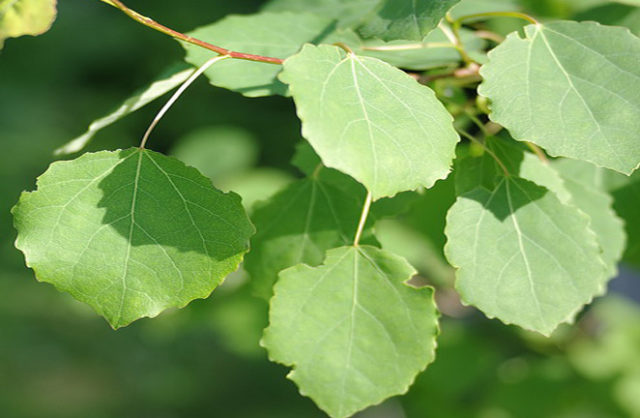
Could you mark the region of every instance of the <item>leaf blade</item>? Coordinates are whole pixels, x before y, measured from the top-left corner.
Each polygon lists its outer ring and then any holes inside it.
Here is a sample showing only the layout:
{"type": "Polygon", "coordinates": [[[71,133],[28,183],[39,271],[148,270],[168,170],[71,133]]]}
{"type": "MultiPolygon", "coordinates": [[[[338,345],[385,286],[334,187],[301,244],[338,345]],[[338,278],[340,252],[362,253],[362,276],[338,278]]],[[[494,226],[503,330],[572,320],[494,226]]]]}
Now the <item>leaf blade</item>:
{"type": "Polygon", "coordinates": [[[600,257],[600,249],[594,233],[588,228],[589,218],[574,208],[563,204],[545,189],[526,180],[515,178],[503,178],[492,190],[478,188],[460,196],[447,215],[445,256],[457,270],[456,287],[465,303],[476,306],[489,317],[495,317],[508,324],[513,324],[548,335],[561,323],[572,320],[576,312],[601,292],[605,279],[605,266],[600,257]]]}
{"type": "Polygon", "coordinates": [[[377,59],[346,54],[339,47],[305,45],[300,53],[286,60],[280,78],[289,85],[303,126],[303,135],[311,144],[326,166],[337,169],[353,177],[367,187],[375,199],[392,196],[399,192],[416,189],[421,186],[429,188],[438,180],[448,176],[459,137],[453,128],[451,116],[429,88],[422,86],[403,72],[377,59]],[[401,97],[396,93],[400,88],[403,93],[401,97]]]}
{"type": "Polygon", "coordinates": [[[525,28],[526,37],[522,39],[512,33],[502,45],[490,52],[490,62],[480,70],[484,80],[478,92],[491,100],[491,119],[506,127],[515,139],[531,141],[543,147],[552,155],[580,159],[627,174],[635,170],[640,163],[640,147],[636,135],[640,128],[640,120],[636,117],[640,108],[640,98],[633,92],[640,88],[640,73],[633,58],[640,56],[640,40],[624,28],[607,27],[591,22],[557,22],[543,25],[530,25],[525,28]]]}
{"type": "Polygon", "coordinates": [[[86,154],[76,160],[55,163],[38,179],[38,190],[23,194],[13,211],[18,237],[15,246],[25,254],[27,265],[35,270],[38,280],[54,284],[57,288],[90,305],[116,329],[144,316],[152,317],[169,307],[183,307],[193,299],[207,297],[228,273],[236,269],[248,247],[248,238],[253,229],[241,207],[238,196],[223,194],[212,187],[209,181],[193,169],[185,166],[177,160],[147,150],[131,149],[127,151],[86,154]]]}
{"type": "Polygon", "coordinates": [[[270,359],[295,367],[288,376],[297,383],[302,393],[308,395],[324,410],[332,416],[344,417],[393,395],[405,392],[417,373],[422,370],[433,360],[437,330],[437,315],[431,288],[414,289],[404,284],[416,271],[403,259],[372,246],[338,248],[328,252],[324,265],[316,268],[300,265],[282,272],[271,306],[270,325],[265,331],[262,344],[269,350],[270,359]],[[292,318],[291,312],[303,313],[292,318]]]}

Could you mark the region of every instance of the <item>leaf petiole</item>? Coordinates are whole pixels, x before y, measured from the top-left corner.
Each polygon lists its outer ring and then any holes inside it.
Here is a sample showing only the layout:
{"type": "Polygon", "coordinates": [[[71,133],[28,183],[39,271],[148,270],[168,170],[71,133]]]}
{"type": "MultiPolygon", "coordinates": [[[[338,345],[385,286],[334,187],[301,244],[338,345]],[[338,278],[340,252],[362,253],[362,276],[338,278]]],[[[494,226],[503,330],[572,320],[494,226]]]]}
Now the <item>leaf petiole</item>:
{"type": "Polygon", "coordinates": [[[205,71],[214,64],[225,59],[231,58],[227,55],[213,57],[195,71],[178,89],[161,109],[156,116],[146,131],[141,141],[139,148],[144,149],[150,135],[155,127],[170,108],[190,85],[205,71]]]}

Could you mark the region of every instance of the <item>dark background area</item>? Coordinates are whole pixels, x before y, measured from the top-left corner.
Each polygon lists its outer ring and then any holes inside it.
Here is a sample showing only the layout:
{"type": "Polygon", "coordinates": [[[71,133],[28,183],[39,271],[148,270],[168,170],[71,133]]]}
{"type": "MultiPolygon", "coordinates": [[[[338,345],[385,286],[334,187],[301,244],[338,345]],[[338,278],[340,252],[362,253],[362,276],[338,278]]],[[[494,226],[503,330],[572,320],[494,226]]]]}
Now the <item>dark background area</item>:
{"type": "MultiPolygon", "coordinates": [[[[39,37],[9,38],[0,54],[0,312],[0,417],[87,417],[311,417],[324,415],[308,399],[299,396],[293,383],[284,378],[288,369],[268,362],[265,351],[258,346],[261,330],[266,325],[267,305],[249,295],[240,272],[207,300],[196,300],[185,309],[168,312],[153,320],[144,319],[115,332],[88,308],[45,284],[38,284],[13,245],[15,237],[10,211],[21,191],[34,189],[36,177],[48,167],[54,149],[82,133],[92,120],[110,111],[139,87],[144,86],[184,55],[181,47],[171,39],[131,21],[116,10],[96,0],[60,0],[58,18],[51,31],[39,37]]],[[[627,268],[626,279],[614,280],[612,288],[620,290],[602,299],[573,327],[563,327],[549,340],[508,327],[469,310],[456,320],[445,314],[436,363],[421,375],[408,395],[364,412],[363,417],[613,417],[640,416],[640,309],[629,297],[638,290],[636,273],[627,268]]],[[[271,167],[282,178],[298,175],[288,163],[301,136],[292,101],[279,97],[252,99],[209,85],[204,78],[197,81],[168,113],[151,137],[150,149],[168,153],[190,132],[210,126],[236,126],[258,140],[258,167],[271,167]]],[[[130,1],[128,5],[182,32],[209,23],[229,13],[250,13],[259,10],[261,0],[211,1],[130,1]]],[[[88,150],[127,148],[136,144],[162,103],[157,101],[98,134],[88,150]]],[[[555,2],[546,1],[537,6],[553,8],[555,2]]]]}

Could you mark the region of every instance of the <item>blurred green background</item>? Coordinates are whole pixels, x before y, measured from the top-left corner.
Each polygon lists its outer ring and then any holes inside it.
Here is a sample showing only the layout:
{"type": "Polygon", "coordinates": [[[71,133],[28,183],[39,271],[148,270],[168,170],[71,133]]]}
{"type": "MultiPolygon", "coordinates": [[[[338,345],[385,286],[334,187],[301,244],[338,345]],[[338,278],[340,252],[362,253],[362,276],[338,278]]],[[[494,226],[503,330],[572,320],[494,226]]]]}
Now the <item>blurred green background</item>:
{"type": "MultiPolygon", "coordinates": [[[[97,0],[60,0],[58,18],[51,31],[42,36],[8,40],[0,54],[0,246],[0,417],[41,417],[322,417],[322,413],[285,378],[288,369],[270,363],[258,343],[267,315],[266,304],[248,293],[245,274],[237,272],[207,300],[197,300],[181,311],[170,311],[153,320],[144,319],[116,332],[88,308],[48,285],[37,283],[13,244],[15,233],[9,211],[22,191],[34,189],[35,179],[53,159],[53,150],[84,131],[91,121],[111,110],[138,88],[144,86],[182,56],[182,48],[173,40],[139,25],[97,0]]],[[[361,417],[478,417],[482,418],[535,417],[640,417],[640,308],[637,301],[639,279],[633,269],[624,267],[625,277],[614,280],[610,294],[597,300],[575,327],[563,327],[549,340],[488,320],[474,310],[460,307],[445,284],[450,282],[451,270],[441,261],[443,215],[453,199],[451,183],[441,181],[434,190],[413,200],[410,210],[398,221],[386,221],[378,227],[383,245],[396,248],[443,286],[439,303],[444,315],[436,362],[420,375],[409,394],[363,412],[361,417]]],[[[300,175],[289,163],[299,139],[299,125],[291,101],[280,97],[251,99],[211,86],[203,79],[197,81],[163,119],[151,138],[151,149],[176,155],[211,176],[217,187],[239,191],[248,207],[300,175]]],[[[128,5],[182,32],[213,21],[229,13],[253,13],[261,7],[260,0],[206,1],[129,1],[128,5]]],[[[604,1],[562,0],[522,0],[523,8],[543,16],[599,19],[607,23],[626,24],[638,31],[640,18],[634,8],[604,1]]],[[[136,144],[162,102],[156,102],[98,134],[89,150],[125,148],[136,144]]]]}

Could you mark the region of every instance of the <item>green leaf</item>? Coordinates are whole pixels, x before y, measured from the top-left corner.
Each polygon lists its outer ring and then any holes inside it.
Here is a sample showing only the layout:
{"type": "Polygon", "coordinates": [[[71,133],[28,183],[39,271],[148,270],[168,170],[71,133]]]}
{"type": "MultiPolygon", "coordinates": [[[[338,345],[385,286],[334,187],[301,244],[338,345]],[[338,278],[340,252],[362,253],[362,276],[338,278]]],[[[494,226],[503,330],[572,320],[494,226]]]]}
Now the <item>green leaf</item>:
{"type": "MultiPolygon", "coordinates": [[[[604,189],[603,177],[605,169],[599,168],[589,163],[575,160],[561,159],[548,163],[543,163],[537,156],[516,147],[504,139],[498,138],[488,138],[486,144],[504,164],[511,174],[533,182],[552,191],[562,203],[576,207],[590,218],[590,228],[597,236],[602,252],[602,258],[608,269],[607,278],[615,277],[617,270],[617,264],[620,260],[625,247],[626,237],[624,230],[624,224],[613,209],[613,199],[604,189]]],[[[459,192],[472,190],[475,186],[484,185],[490,189],[502,179],[499,169],[493,159],[485,153],[481,158],[465,158],[457,165],[462,166],[456,176],[459,192]]]]}
{"type": "Polygon", "coordinates": [[[434,29],[445,15],[459,0],[381,0],[376,12],[360,30],[364,37],[378,37],[384,40],[404,39],[409,40],[421,40],[434,29]]]}
{"type": "MultiPolygon", "coordinates": [[[[327,250],[352,243],[355,235],[364,200],[364,191],[361,186],[342,174],[322,168],[318,174],[292,184],[269,200],[256,207],[252,216],[257,232],[251,241],[251,251],[246,257],[244,266],[251,276],[254,293],[266,299],[271,297],[278,273],[286,268],[302,263],[314,266],[320,264],[324,259],[327,250]],[[330,176],[336,174],[350,192],[338,187],[330,176]]],[[[371,242],[371,225],[367,225],[364,235],[365,242],[371,242]]]]}
{"type": "Polygon", "coordinates": [[[294,367],[288,377],[298,384],[301,393],[312,398],[320,408],[333,417],[347,417],[366,407],[380,402],[388,397],[405,393],[417,374],[434,359],[435,339],[438,332],[437,316],[432,287],[417,289],[404,284],[416,272],[404,259],[373,247],[363,246],[333,249],[328,252],[324,265],[314,268],[304,265],[299,265],[283,271],[275,288],[275,295],[271,301],[270,326],[266,329],[262,343],[267,349],[272,360],[294,367]]]}
{"type": "Polygon", "coordinates": [[[617,184],[612,188],[611,193],[614,198],[614,208],[621,218],[624,219],[628,241],[624,257],[624,260],[637,266],[640,266],[640,212],[638,209],[638,203],[640,200],[640,171],[636,171],[631,177],[626,178],[626,182],[617,184]]]}
{"type": "Polygon", "coordinates": [[[637,135],[640,130],[640,95],[636,94],[640,87],[640,68],[637,64],[640,53],[640,40],[624,28],[603,26],[592,22],[558,22],[542,25],[530,25],[525,28],[526,37],[522,39],[515,32],[489,54],[491,61],[480,70],[484,80],[478,92],[491,100],[492,120],[506,127],[515,139],[531,141],[543,147],[552,155],[580,159],[627,174],[631,173],[640,163],[640,142],[637,135]]]}
{"type": "MultiPolygon", "coordinates": [[[[331,20],[324,17],[311,14],[285,13],[264,13],[244,16],[236,15],[226,17],[218,22],[199,28],[189,33],[190,36],[236,51],[284,59],[296,53],[305,42],[318,42],[333,29],[331,20]]],[[[276,78],[282,67],[278,65],[234,59],[221,61],[205,72],[211,84],[239,92],[248,97],[257,97],[277,94],[286,96],[288,88],[276,78]]],[[[185,61],[199,67],[216,54],[198,46],[183,43],[186,53],[185,61]]]]}
{"type": "Polygon", "coordinates": [[[606,277],[605,266],[600,257],[600,250],[595,235],[589,228],[589,218],[575,208],[561,203],[553,193],[524,179],[510,177],[502,179],[491,191],[482,186],[460,196],[448,214],[445,232],[448,238],[445,253],[450,263],[458,269],[456,287],[464,302],[478,307],[489,317],[496,317],[504,322],[549,335],[560,323],[571,321],[577,312],[595,296],[601,293],[606,277]]]}
{"type": "Polygon", "coordinates": [[[2,47],[5,39],[12,37],[17,37],[25,35],[38,35],[48,31],[56,17],[56,0],[0,0],[0,50],[2,47]]]}
{"type": "Polygon", "coordinates": [[[247,171],[255,165],[257,160],[259,151],[257,141],[251,132],[238,126],[223,126],[209,126],[197,129],[180,138],[171,151],[172,155],[186,164],[195,168],[208,177],[218,186],[219,182],[247,171]]]}
{"type": "Polygon", "coordinates": [[[565,186],[571,194],[570,202],[588,215],[591,219],[590,228],[597,234],[599,243],[603,251],[602,258],[608,269],[607,274],[610,279],[618,273],[617,264],[621,260],[626,244],[626,236],[623,222],[617,215],[613,209],[613,198],[603,190],[600,178],[603,170],[588,163],[574,160],[559,160],[554,162],[553,167],[561,174],[565,186]]]}
{"type": "Polygon", "coordinates": [[[142,317],[153,317],[169,307],[182,307],[195,298],[205,298],[228,274],[236,269],[248,247],[248,239],[254,231],[236,195],[223,193],[213,188],[209,180],[177,160],[150,151],[137,149],[86,154],[75,160],[55,163],[38,179],[38,191],[23,194],[13,210],[15,225],[18,231],[16,245],[25,255],[27,265],[34,269],[38,280],[54,284],[57,288],[90,305],[116,329],[142,317]]]}
{"type": "MultiPolygon", "coordinates": [[[[452,8],[450,12],[452,18],[457,19],[461,17],[474,14],[495,12],[514,11],[518,11],[522,8],[519,5],[517,0],[462,0],[452,8]]],[[[483,20],[487,18],[486,16],[484,17],[478,17],[479,20],[483,20]]],[[[465,20],[465,22],[473,22],[474,18],[469,20],[465,20]]]]}
{"type": "Polygon", "coordinates": [[[277,12],[288,11],[302,13],[311,13],[318,16],[322,16],[332,20],[336,18],[339,28],[348,28],[360,23],[369,13],[371,13],[380,0],[307,0],[303,1],[297,0],[272,0],[265,5],[263,11],[277,12]]]}
{"type": "Polygon", "coordinates": [[[192,75],[195,70],[181,63],[170,68],[154,82],[142,89],[138,91],[122,103],[116,110],[105,116],[92,122],[87,131],[83,134],[55,150],[53,154],[57,155],[72,154],[80,151],[86,147],[97,132],[145,106],[183,83],[192,75]]]}
{"type": "Polygon", "coordinates": [[[438,180],[448,175],[459,137],[453,128],[451,116],[429,88],[420,84],[405,73],[377,59],[347,54],[338,47],[306,45],[300,53],[286,60],[280,78],[289,85],[302,123],[303,135],[311,144],[326,166],[337,169],[355,178],[371,191],[374,199],[392,196],[399,192],[416,189],[421,186],[429,188],[438,180]]]}

